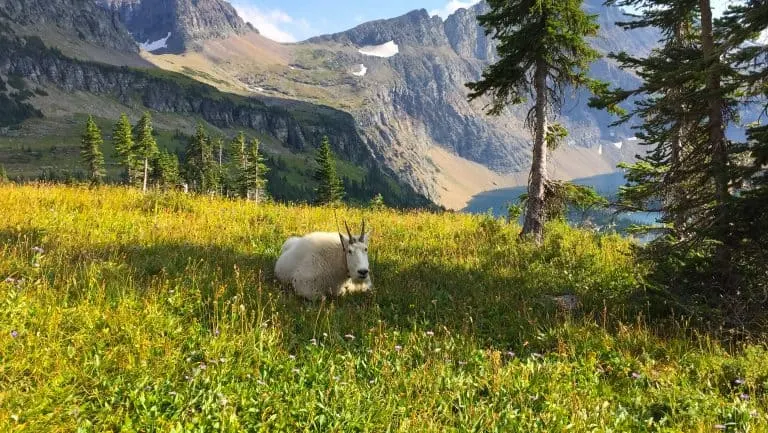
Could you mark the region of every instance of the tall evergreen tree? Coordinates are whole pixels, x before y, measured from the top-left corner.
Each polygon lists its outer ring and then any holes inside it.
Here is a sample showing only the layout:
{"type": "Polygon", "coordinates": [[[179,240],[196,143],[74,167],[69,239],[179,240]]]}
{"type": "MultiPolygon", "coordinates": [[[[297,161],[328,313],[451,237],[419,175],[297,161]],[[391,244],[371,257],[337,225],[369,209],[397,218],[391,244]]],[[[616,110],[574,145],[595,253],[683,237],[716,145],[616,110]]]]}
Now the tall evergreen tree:
{"type": "Polygon", "coordinates": [[[340,179],[337,174],[335,161],[327,135],[322,140],[316,156],[316,163],[319,164],[314,177],[319,183],[316,192],[316,201],[320,204],[334,204],[340,202],[344,196],[344,190],[340,179]]]}
{"type": "Polygon", "coordinates": [[[104,157],[101,149],[103,145],[103,140],[102,133],[92,116],[89,116],[86,123],[86,128],[81,140],[81,154],[84,162],[87,168],[87,176],[92,184],[101,184],[106,174],[104,157]]]}
{"type": "MultiPolygon", "coordinates": [[[[747,90],[734,58],[744,54],[739,48],[745,40],[747,24],[732,25],[738,19],[714,20],[710,0],[616,0],[609,3],[637,10],[640,16],[622,25],[628,28],[653,27],[661,31],[661,46],[642,59],[621,53],[615,56],[624,67],[633,70],[644,80],[638,89],[616,90],[595,105],[610,105],[634,96],[640,100],[622,120],[635,116],[643,120],[639,136],[650,148],[649,153],[629,168],[629,185],[622,190],[622,199],[629,207],[642,210],[662,210],[666,231],[646,250],[656,263],[656,280],[674,291],[686,288],[685,298],[725,307],[731,312],[724,317],[736,317],[743,300],[741,295],[747,288],[737,258],[743,241],[739,233],[737,203],[750,194],[732,192],[742,189],[747,175],[736,159],[739,154],[743,155],[743,146],[728,140],[725,134],[727,126],[736,120],[737,97],[747,90]]],[[[754,69],[754,62],[749,61],[749,69],[754,69]]],[[[765,5],[764,0],[751,2],[765,5]]]]}
{"type": "Polygon", "coordinates": [[[127,115],[123,113],[113,129],[112,139],[113,145],[120,159],[120,163],[124,168],[126,172],[128,183],[132,185],[135,182],[137,173],[137,158],[134,140],[133,139],[133,128],[127,115]]]}
{"type": "Polygon", "coordinates": [[[150,172],[150,165],[157,156],[158,152],[157,144],[153,134],[153,129],[151,115],[147,110],[142,116],[136,127],[136,155],[142,163],[143,175],[143,185],[142,189],[145,193],[147,191],[150,172]]]}
{"type": "Polygon", "coordinates": [[[253,137],[247,150],[247,158],[248,164],[245,173],[246,199],[258,202],[264,201],[267,197],[267,181],[266,177],[268,170],[263,157],[260,151],[260,141],[253,137]]]}
{"type": "MultiPolygon", "coordinates": [[[[734,164],[733,170],[739,170],[739,192],[733,195],[729,218],[736,244],[731,259],[741,282],[737,287],[739,291],[739,307],[735,313],[747,323],[765,319],[765,295],[768,291],[768,127],[762,119],[747,126],[747,140],[743,147],[737,150],[743,162],[734,164]]],[[[731,6],[721,23],[726,29],[728,47],[738,47],[729,52],[729,58],[738,72],[737,78],[739,89],[745,97],[746,101],[754,104],[755,100],[763,104],[763,120],[766,113],[765,103],[768,99],[768,45],[754,43],[768,28],[768,0],[748,0],[741,5],[731,6]]]]}
{"type": "Polygon", "coordinates": [[[488,0],[491,11],[477,18],[480,23],[498,42],[498,53],[500,60],[485,70],[480,81],[467,84],[472,91],[469,96],[470,100],[489,94],[492,98],[489,114],[496,115],[501,114],[507,105],[524,103],[527,94],[534,98],[534,106],[529,114],[528,122],[532,127],[534,137],[533,153],[523,234],[532,236],[537,243],[542,241],[545,220],[547,173],[547,142],[552,143],[554,137],[563,135],[564,129],[559,125],[550,123],[550,112],[562,105],[564,88],[586,87],[596,90],[601,86],[587,77],[589,64],[598,57],[598,53],[588,45],[586,38],[597,34],[596,16],[585,14],[581,0],[488,0]]]}
{"type": "Polygon", "coordinates": [[[158,186],[165,189],[173,187],[178,184],[180,179],[179,162],[176,155],[163,149],[153,161],[152,176],[154,183],[158,186]]]}
{"type": "Polygon", "coordinates": [[[624,68],[633,69],[644,81],[638,89],[616,90],[598,106],[614,104],[633,96],[641,99],[623,120],[628,120],[631,114],[644,120],[639,136],[650,148],[648,154],[629,168],[630,185],[622,193],[625,203],[643,210],[660,205],[668,231],[671,237],[662,239],[672,242],[661,250],[678,249],[689,252],[692,245],[705,246],[714,261],[715,279],[721,297],[734,288],[730,266],[729,252],[733,247],[734,239],[731,234],[728,211],[732,198],[731,189],[737,182],[730,160],[732,145],[725,137],[726,126],[733,120],[736,86],[733,69],[726,62],[728,47],[715,25],[709,0],[613,0],[608,3],[639,10],[639,18],[623,24],[626,28],[653,27],[661,30],[661,46],[645,58],[637,58],[621,53],[615,56],[624,68]]]}
{"type": "Polygon", "coordinates": [[[226,181],[226,174],[224,164],[224,139],[221,137],[217,137],[211,140],[211,145],[214,159],[213,182],[216,186],[215,191],[220,194],[223,194],[226,181]]]}
{"type": "Polygon", "coordinates": [[[209,194],[218,192],[219,180],[217,164],[214,158],[212,144],[203,124],[198,122],[195,134],[192,136],[187,144],[185,155],[186,164],[185,171],[187,181],[192,185],[193,189],[201,193],[209,194]]]}
{"type": "Polygon", "coordinates": [[[264,159],[259,151],[260,143],[258,139],[253,139],[247,144],[245,134],[241,132],[234,138],[230,148],[232,168],[232,177],[235,190],[238,196],[257,202],[264,200],[267,194],[266,189],[267,181],[266,176],[268,171],[264,159]]]}

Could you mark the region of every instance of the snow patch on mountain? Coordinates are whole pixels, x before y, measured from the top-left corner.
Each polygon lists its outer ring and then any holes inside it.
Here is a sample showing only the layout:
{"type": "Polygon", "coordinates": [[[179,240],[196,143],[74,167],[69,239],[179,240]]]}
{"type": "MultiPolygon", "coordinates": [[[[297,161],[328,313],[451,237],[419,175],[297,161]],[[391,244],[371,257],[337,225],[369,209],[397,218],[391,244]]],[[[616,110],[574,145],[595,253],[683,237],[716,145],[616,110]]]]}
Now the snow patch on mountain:
{"type": "Polygon", "coordinates": [[[167,42],[173,33],[169,32],[166,37],[152,42],[148,41],[145,43],[140,43],[141,48],[148,52],[152,52],[160,49],[167,48],[167,42]]]}
{"type": "Polygon", "coordinates": [[[361,77],[366,75],[367,71],[367,67],[363,64],[359,64],[356,70],[352,71],[352,75],[358,76],[361,77]]]}
{"type": "Polygon", "coordinates": [[[388,58],[393,56],[399,53],[399,47],[394,41],[390,41],[380,45],[368,46],[363,47],[358,50],[361,54],[371,56],[384,58],[388,58]]]}

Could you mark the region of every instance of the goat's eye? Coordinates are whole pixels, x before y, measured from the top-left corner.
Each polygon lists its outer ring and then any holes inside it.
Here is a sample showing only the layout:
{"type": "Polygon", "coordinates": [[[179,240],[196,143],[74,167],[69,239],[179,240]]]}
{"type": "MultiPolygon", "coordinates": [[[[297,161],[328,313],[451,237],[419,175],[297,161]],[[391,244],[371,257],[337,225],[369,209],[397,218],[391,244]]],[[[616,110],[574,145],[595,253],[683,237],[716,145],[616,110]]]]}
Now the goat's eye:
{"type": "Polygon", "coordinates": [[[351,255],[352,253],[352,251],[350,250],[348,250],[348,254],[351,255]]]}
{"type": "Polygon", "coordinates": [[[368,252],[368,249],[366,248],[363,250],[366,252],[368,252]]]}

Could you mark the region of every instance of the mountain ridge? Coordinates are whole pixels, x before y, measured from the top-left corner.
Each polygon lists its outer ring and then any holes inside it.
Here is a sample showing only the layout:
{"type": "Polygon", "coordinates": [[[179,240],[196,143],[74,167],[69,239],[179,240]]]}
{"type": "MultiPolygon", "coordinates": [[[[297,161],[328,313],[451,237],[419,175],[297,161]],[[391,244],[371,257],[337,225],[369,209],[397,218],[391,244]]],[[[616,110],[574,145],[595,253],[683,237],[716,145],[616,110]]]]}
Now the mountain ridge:
{"type": "MultiPolygon", "coordinates": [[[[290,109],[291,105],[309,103],[308,107],[327,107],[349,115],[349,126],[360,141],[351,148],[341,139],[334,149],[350,161],[371,160],[429,199],[460,209],[471,196],[484,190],[518,185],[530,162],[530,135],[524,120],[528,106],[509,107],[499,118],[485,115],[485,101],[468,102],[466,83],[478,80],[487,64],[495,60],[495,45],[475,18],[489,7],[483,2],[442,19],[420,8],[398,17],[367,22],[343,32],[318,36],[296,44],[279,44],[265,38],[247,26],[228,3],[218,0],[204,0],[205,12],[217,15],[215,19],[197,21],[198,27],[178,30],[196,19],[178,19],[177,11],[195,12],[183,6],[192,0],[162,0],[149,9],[147,0],[100,0],[102,19],[119,20],[115,34],[130,35],[144,43],[165,39],[163,49],[140,52],[144,62],[153,67],[178,72],[226,91],[251,98],[275,109],[290,109]],[[145,16],[150,33],[131,24],[145,16]]],[[[570,93],[560,119],[571,133],[559,154],[563,155],[554,176],[584,177],[614,169],[617,162],[632,158],[635,148],[629,126],[611,128],[612,116],[586,108],[586,92],[570,93]]],[[[592,75],[628,88],[638,79],[606,59],[593,64],[592,75]]],[[[612,50],[626,34],[611,24],[593,41],[601,51],[612,50]]],[[[648,50],[656,35],[640,31],[632,36],[631,50],[648,50]]],[[[621,12],[590,0],[585,5],[599,12],[601,22],[611,21],[621,12]]],[[[311,108],[300,122],[315,122],[317,108],[311,108]]],[[[35,0],[0,0],[4,2],[26,2],[35,0]]],[[[79,0],[53,0],[62,4],[79,0]]]]}
{"type": "Polygon", "coordinates": [[[221,38],[256,30],[242,19],[231,3],[221,0],[96,0],[102,7],[115,13],[137,41],[149,51],[180,53],[202,40],[221,38]],[[163,42],[152,48],[152,43],[163,42]]]}

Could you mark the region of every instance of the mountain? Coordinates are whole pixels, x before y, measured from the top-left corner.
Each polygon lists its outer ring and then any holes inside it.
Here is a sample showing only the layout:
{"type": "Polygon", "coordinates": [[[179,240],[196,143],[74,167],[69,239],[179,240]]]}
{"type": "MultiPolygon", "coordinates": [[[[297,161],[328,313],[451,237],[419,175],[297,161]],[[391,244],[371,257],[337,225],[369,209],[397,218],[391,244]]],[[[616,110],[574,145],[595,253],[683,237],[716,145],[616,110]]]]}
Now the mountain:
{"type": "Polygon", "coordinates": [[[135,122],[145,109],[152,111],[159,142],[163,147],[182,156],[185,142],[200,121],[214,136],[226,140],[241,131],[261,139],[270,167],[271,193],[281,200],[309,200],[316,182],[312,178],[312,162],[315,150],[324,136],[333,137],[334,149],[340,157],[338,164],[351,200],[367,202],[379,191],[389,205],[401,207],[433,207],[432,203],[396,178],[393,173],[375,161],[363,138],[358,133],[352,116],[344,111],[303,101],[263,98],[227,93],[182,74],[162,70],[143,60],[125,27],[108,11],[87,0],[38,2],[2,0],[0,20],[0,166],[12,177],[24,179],[36,178],[65,180],[78,177],[79,163],[78,145],[84,118],[94,114],[106,137],[105,155],[112,180],[120,175],[114,148],[110,148],[109,131],[119,115],[125,111],[135,122]],[[86,32],[76,27],[89,20],[76,16],[55,18],[69,8],[102,17],[86,32]],[[92,59],[99,49],[108,55],[92,59]],[[131,65],[125,61],[130,58],[144,63],[131,65]],[[56,32],[58,40],[48,37],[56,32]],[[49,33],[38,29],[54,29],[49,33]]]}
{"type": "MultiPolygon", "coordinates": [[[[530,133],[524,122],[529,106],[510,107],[501,117],[486,116],[485,101],[468,102],[466,83],[479,79],[484,68],[495,60],[495,44],[477,24],[477,16],[488,10],[485,2],[460,10],[443,20],[421,9],[396,18],[367,22],[347,31],[318,37],[297,44],[282,44],[269,40],[243,22],[231,6],[222,0],[95,0],[64,0],[47,2],[26,0],[0,0],[6,7],[5,18],[20,36],[25,29],[45,29],[58,12],[69,4],[73,17],[58,24],[65,41],[86,41],[89,54],[96,46],[111,53],[136,58],[157,71],[139,76],[89,72],[96,67],[64,63],[63,69],[81,74],[71,78],[58,68],[60,64],[37,55],[35,67],[20,65],[13,52],[6,53],[5,73],[20,74],[37,86],[63,88],[69,97],[80,92],[116,98],[121,105],[148,107],[162,112],[199,116],[216,127],[230,129],[245,126],[266,135],[291,152],[310,152],[323,134],[330,134],[335,152],[346,161],[396,177],[398,182],[438,203],[459,210],[473,197],[482,191],[525,184],[530,158],[530,133]],[[179,85],[182,76],[159,71],[177,72],[231,95],[217,96],[206,86],[208,99],[196,101],[197,85],[179,85]],[[92,14],[103,33],[79,35],[78,14],[92,14]],[[155,93],[145,87],[156,76],[163,75],[162,93],[155,93]],[[131,36],[145,48],[137,58],[135,43],[116,44],[131,36]],[[213,101],[220,99],[246,101],[245,105],[217,104],[213,101]],[[25,7],[34,3],[40,13],[24,15],[25,7]]],[[[612,116],[586,107],[587,95],[583,92],[568,92],[559,120],[570,132],[567,143],[553,155],[551,175],[564,180],[615,172],[617,162],[633,158],[638,146],[629,126],[611,127],[612,116]]],[[[623,31],[612,23],[623,18],[620,9],[603,6],[599,0],[588,0],[584,7],[597,15],[603,29],[593,43],[601,52],[624,50],[637,54],[650,50],[658,37],[650,30],[623,31]]],[[[606,59],[594,63],[591,74],[616,86],[631,87],[638,79],[606,59]]],[[[122,58],[104,59],[63,50],[65,57],[123,66],[129,63],[122,58]]],[[[51,116],[50,98],[40,97],[36,106],[44,116],[51,116]]],[[[66,43],[44,38],[45,46],[58,48],[66,43]]]]}
{"type": "Polygon", "coordinates": [[[96,0],[104,7],[116,13],[120,20],[129,30],[133,36],[147,51],[158,52],[181,52],[193,46],[195,42],[241,34],[256,30],[240,18],[235,10],[228,2],[221,0],[96,0]]]}
{"type": "MultiPolygon", "coordinates": [[[[160,67],[207,78],[208,83],[227,90],[249,94],[307,101],[328,105],[350,113],[375,158],[420,192],[450,207],[461,208],[471,196],[484,190],[524,183],[530,159],[530,134],[524,122],[529,106],[510,107],[501,117],[490,117],[485,114],[485,101],[468,103],[466,83],[479,79],[484,68],[495,60],[495,44],[477,23],[477,16],[488,10],[487,4],[480,3],[468,9],[461,9],[444,20],[421,9],[395,18],[368,22],[344,32],[316,37],[297,44],[275,44],[258,36],[239,36],[203,42],[198,50],[177,57],[147,56],[148,60],[160,67]]],[[[614,119],[606,113],[586,108],[588,96],[585,92],[569,92],[559,120],[570,132],[566,146],[555,154],[553,175],[562,178],[586,177],[616,171],[615,162],[633,158],[636,148],[630,126],[610,127],[614,119]]],[[[620,9],[604,6],[597,0],[589,0],[584,8],[597,14],[602,27],[600,35],[592,40],[597,49],[605,53],[622,49],[637,54],[649,51],[657,39],[653,31],[641,30],[626,32],[612,23],[623,18],[620,9]]],[[[592,75],[614,85],[630,87],[638,82],[635,76],[619,69],[611,60],[600,60],[592,66],[592,75]]]]}
{"type": "Polygon", "coordinates": [[[140,58],[138,45],[122,23],[117,15],[100,7],[93,1],[71,0],[0,0],[0,21],[16,34],[34,36],[39,38],[50,46],[54,46],[72,57],[115,64],[121,64],[147,67],[151,65],[140,58]]]}

